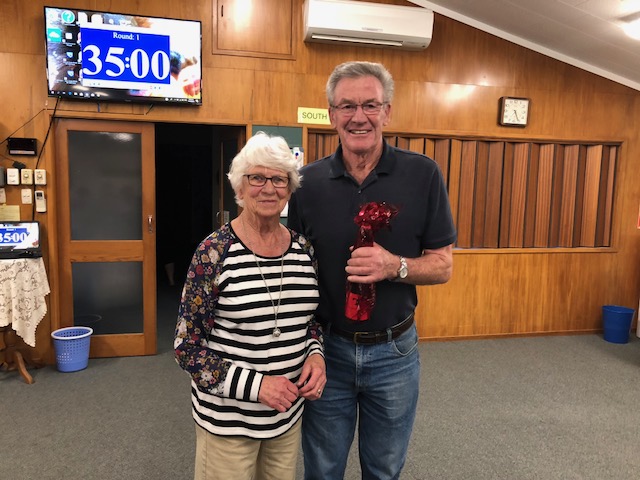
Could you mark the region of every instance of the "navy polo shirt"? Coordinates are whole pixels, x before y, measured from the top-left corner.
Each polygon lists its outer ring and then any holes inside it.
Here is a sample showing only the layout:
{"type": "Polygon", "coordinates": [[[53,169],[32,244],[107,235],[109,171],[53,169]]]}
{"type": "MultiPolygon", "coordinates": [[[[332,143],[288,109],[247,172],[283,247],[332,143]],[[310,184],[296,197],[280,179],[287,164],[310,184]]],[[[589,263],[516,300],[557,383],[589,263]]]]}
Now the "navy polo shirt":
{"type": "Polygon", "coordinates": [[[370,319],[364,322],[355,322],[345,317],[346,277],[345,267],[350,255],[349,247],[355,243],[359,229],[353,220],[363,204],[370,202],[385,202],[398,208],[400,212],[390,221],[390,229],[376,232],[375,241],[392,253],[410,258],[419,257],[423,249],[437,249],[456,242],[456,233],[450,209],[446,187],[441,171],[435,161],[423,155],[389,146],[385,141],[382,157],[374,169],[360,186],[345,170],[341,145],[335,153],[302,168],[302,185],[292,196],[289,203],[288,226],[304,235],[312,242],[319,265],[320,302],[317,312],[317,320],[324,325],[329,322],[346,331],[380,331],[399,323],[413,312],[417,304],[416,286],[398,282],[383,281],[376,283],[376,302],[370,319]]]}

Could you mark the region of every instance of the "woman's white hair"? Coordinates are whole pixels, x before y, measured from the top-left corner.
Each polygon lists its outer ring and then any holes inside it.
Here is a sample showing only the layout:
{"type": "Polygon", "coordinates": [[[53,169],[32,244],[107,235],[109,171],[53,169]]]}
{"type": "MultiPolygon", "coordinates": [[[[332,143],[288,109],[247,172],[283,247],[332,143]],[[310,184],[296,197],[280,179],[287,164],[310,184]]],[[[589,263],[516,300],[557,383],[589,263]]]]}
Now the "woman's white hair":
{"type": "Polygon", "coordinates": [[[237,196],[242,184],[243,176],[247,174],[251,168],[258,166],[285,171],[289,179],[288,189],[292,193],[299,188],[302,178],[298,171],[297,160],[292,153],[285,139],[279,136],[271,136],[263,132],[259,131],[248,140],[246,144],[231,162],[230,170],[227,176],[235,193],[236,203],[242,207],[244,202],[237,196]]]}

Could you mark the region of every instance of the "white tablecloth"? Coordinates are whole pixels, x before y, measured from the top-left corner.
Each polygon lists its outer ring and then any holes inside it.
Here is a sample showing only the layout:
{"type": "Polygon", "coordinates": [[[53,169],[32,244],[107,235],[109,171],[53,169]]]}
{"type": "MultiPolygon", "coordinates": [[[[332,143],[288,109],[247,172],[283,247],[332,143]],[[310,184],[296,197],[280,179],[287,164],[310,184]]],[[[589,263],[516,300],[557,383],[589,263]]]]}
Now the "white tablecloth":
{"type": "Polygon", "coordinates": [[[38,325],[45,315],[47,311],[45,296],[50,293],[50,289],[43,260],[42,258],[23,258],[19,259],[0,259],[0,327],[10,325],[27,345],[35,347],[35,333],[38,325]]]}

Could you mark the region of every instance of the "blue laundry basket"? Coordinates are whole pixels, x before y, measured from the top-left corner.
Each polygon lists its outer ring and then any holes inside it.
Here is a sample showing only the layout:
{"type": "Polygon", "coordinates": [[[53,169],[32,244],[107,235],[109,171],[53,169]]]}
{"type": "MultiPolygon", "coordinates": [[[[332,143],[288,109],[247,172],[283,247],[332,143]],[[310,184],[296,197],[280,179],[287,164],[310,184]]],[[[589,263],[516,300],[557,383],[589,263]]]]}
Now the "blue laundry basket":
{"type": "Polygon", "coordinates": [[[80,326],[76,326],[59,329],[51,333],[53,339],[57,365],[58,370],[62,372],[72,372],[84,369],[88,366],[90,343],[90,339],[93,332],[93,328],[80,326]]]}

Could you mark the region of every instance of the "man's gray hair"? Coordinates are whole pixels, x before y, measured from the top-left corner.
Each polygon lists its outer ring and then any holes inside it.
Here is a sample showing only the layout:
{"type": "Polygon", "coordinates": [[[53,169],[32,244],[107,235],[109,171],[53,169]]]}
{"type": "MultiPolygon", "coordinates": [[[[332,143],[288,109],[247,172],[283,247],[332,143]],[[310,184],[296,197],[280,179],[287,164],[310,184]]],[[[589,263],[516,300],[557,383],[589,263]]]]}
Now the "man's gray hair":
{"type": "Polygon", "coordinates": [[[345,78],[358,78],[366,76],[372,76],[378,79],[382,85],[383,89],[383,103],[392,103],[394,92],[394,81],[391,74],[382,64],[362,61],[352,61],[340,64],[334,70],[327,81],[326,90],[327,99],[330,106],[335,106],[334,99],[335,89],[339,81],[345,78]]]}

